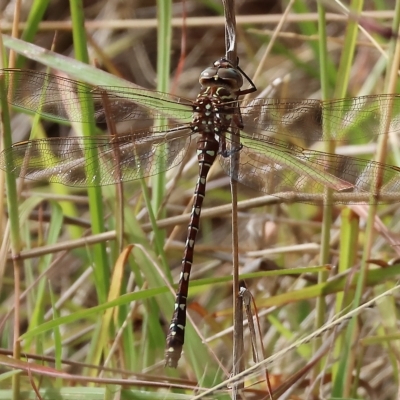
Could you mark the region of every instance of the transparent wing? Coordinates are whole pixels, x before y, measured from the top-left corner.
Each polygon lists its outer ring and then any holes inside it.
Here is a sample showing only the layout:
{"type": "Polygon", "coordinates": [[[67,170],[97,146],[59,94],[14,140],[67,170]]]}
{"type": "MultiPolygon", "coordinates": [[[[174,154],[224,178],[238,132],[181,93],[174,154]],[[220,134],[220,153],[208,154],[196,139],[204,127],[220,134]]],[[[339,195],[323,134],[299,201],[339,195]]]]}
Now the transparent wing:
{"type": "Polygon", "coordinates": [[[182,160],[190,142],[190,131],[186,128],[168,132],[138,132],[113,138],[109,136],[54,138],[21,142],[3,151],[0,155],[0,168],[18,176],[31,180],[45,180],[66,185],[85,187],[89,186],[114,184],[121,181],[128,181],[157,174],[179,164],[182,160]],[[85,158],[84,149],[93,148],[97,149],[97,159],[99,163],[95,163],[93,158],[85,158]],[[11,155],[11,163],[6,163],[7,155],[11,155]],[[160,146],[163,146],[162,151],[157,151],[160,146]],[[95,177],[91,181],[90,177],[95,177]],[[95,167],[99,164],[99,168],[95,167]]]}
{"type": "MultiPolygon", "coordinates": [[[[400,96],[384,94],[326,101],[311,99],[263,99],[243,100],[238,102],[246,131],[262,137],[282,135],[300,139],[302,145],[308,146],[316,141],[325,140],[346,140],[350,138],[373,138],[377,135],[384,133],[383,125],[387,118],[391,119],[391,132],[400,133],[400,96]]],[[[8,86],[15,88],[9,95],[10,103],[18,107],[60,120],[86,122],[88,110],[82,109],[78,99],[86,96],[92,98],[95,108],[95,122],[106,123],[103,100],[104,93],[106,93],[111,117],[114,121],[147,120],[165,117],[182,122],[190,122],[193,112],[192,101],[184,98],[150,90],[107,86],[97,87],[55,75],[28,70],[4,69],[2,73],[8,86]]],[[[232,103],[232,107],[226,106],[226,113],[231,114],[237,111],[237,103],[232,103]]]]}
{"type": "Polygon", "coordinates": [[[104,95],[107,94],[107,107],[110,112],[110,118],[116,121],[125,121],[137,119],[144,120],[165,117],[183,122],[189,122],[192,115],[192,101],[164,93],[149,90],[118,87],[97,87],[55,75],[28,70],[6,69],[0,71],[4,76],[9,92],[9,102],[15,106],[61,121],[88,122],[88,110],[82,109],[82,104],[79,100],[85,97],[92,99],[94,104],[95,112],[94,118],[97,123],[106,123],[104,107],[104,95]]]}
{"type": "Polygon", "coordinates": [[[296,200],[308,203],[321,203],[324,196],[325,188],[329,187],[336,191],[333,202],[345,204],[367,203],[372,201],[371,193],[375,196],[375,200],[379,203],[386,203],[391,201],[400,200],[400,168],[367,160],[305,149],[274,138],[253,139],[243,134],[241,141],[242,146],[241,150],[233,150],[229,138],[226,139],[226,157],[220,154],[220,162],[225,172],[236,180],[254,189],[279,196],[296,194],[296,200]],[[230,164],[233,155],[239,158],[236,168],[230,164]],[[383,181],[377,190],[377,184],[379,179],[383,181]]]}
{"type": "Polygon", "coordinates": [[[127,181],[160,173],[181,162],[190,140],[190,129],[176,121],[190,122],[192,114],[191,101],[167,94],[144,89],[137,89],[117,87],[97,87],[55,75],[28,70],[6,69],[1,71],[9,89],[9,102],[13,105],[59,121],[88,122],[88,110],[82,108],[82,98],[90,98],[93,102],[95,111],[94,118],[97,123],[106,123],[104,100],[105,95],[110,119],[117,122],[134,120],[136,124],[151,125],[153,121],[162,117],[167,117],[169,121],[168,126],[148,129],[118,136],[97,136],[93,138],[55,138],[18,143],[0,154],[0,168],[5,169],[18,176],[33,180],[46,180],[76,186],[108,185],[121,181],[127,181]],[[99,167],[95,160],[85,157],[84,148],[97,148],[99,167]],[[11,153],[12,165],[6,164],[6,155],[11,153]],[[156,151],[161,145],[165,145],[162,151],[156,151]]]}
{"type": "Polygon", "coordinates": [[[391,121],[390,132],[400,133],[400,96],[384,94],[326,101],[307,99],[257,99],[239,102],[241,112],[246,132],[250,134],[255,133],[258,138],[282,135],[300,139],[300,145],[308,146],[316,141],[327,140],[347,140],[351,138],[364,138],[371,139],[385,132],[384,126],[389,117],[391,121]]]}
{"type": "MultiPolygon", "coordinates": [[[[370,138],[386,132],[398,133],[400,129],[400,95],[379,95],[329,101],[257,99],[250,101],[233,102],[231,108],[227,105],[217,113],[237,114],[239,104],[245,128],[241,138],[243,149],[239,152],[240,164],[237,171],[232,170],[229,157],[220,157],[223,168],[236,179],[253,188],[270,193],[284,192],[307,193],[311,202],[320,197],[326,185],[338,191],[338,202],[346,203],[354,201],[355,192],[365,199],[370,189],[382,202],[398,196],[399,186],[397,182],[399,168],[372,162],[366,160],[308,150],[293,144],[291,138],[299,139],[301,145],[308,146],[317,140],[345,140],[349,138],[370,138]],[[378,193],[374,188],[381,174],[383,181],[378,193]],[[352,196],[352,201],[345,197],[352,196]]],[[[87,172],[97,176],[101,185],[134,179],[159,173],[181,162],[190,133],[189,126],[179,129],[176,121],[190,121],[193,108],[190,100],[148,90],[114,87],[95,87],[54,75],[26,70],[2,70],[9,88],[17,88],[10,91],[10,102],[19,107],[60,120],[85,121],[88,110],[82,110],[77,99],[86,96],[93,98],[95,106],[95,118],[97,122],[106,122],[103,104],[105,92],[107,96],[107,106],[114,121],[158,119],[167,116],[176,128],[166,133],[159,129],[119,136],[112,140],[110,136],[91,138],[65,138],[25,142],[5,151],[12,152],[14,165],[6,165],[4,154],[0,155],[0,168],[9,168],[17,175],[32,179],[47,179],[69,185],[89,186],[96,183],[88,181],[87,172]],[[93,161],[83,157],[83,149],[86,145],[98,148],[100,161],[99,171],[95,171],[93,161]],[[166,151],[161,153],[155,150],[163,143],[167,144],[166,151]]],[[[221,154],[235,153],[231,148],[228,131],[227,150],[221,154]]]]}

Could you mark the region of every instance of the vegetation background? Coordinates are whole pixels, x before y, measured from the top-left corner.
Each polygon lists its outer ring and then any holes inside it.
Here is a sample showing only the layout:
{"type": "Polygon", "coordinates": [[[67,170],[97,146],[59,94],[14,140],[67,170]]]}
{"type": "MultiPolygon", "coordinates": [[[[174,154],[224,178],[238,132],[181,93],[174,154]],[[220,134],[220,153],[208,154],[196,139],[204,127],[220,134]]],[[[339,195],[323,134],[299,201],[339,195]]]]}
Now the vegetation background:
{"type": "MultiPolygon", "coordinates": [[[[187,399],[205,395],[202,390],[223,382],[223,386],[207,398],[230,398],[226,383],[232,368],[232,259],[229,179],[216,162],[210,174],[193,268],[188,310],[198,333],[189,323],[183,355],[177,370],[164,369],[165,336],[173,308],[174,297],[167,284],[178,281],[190,207],[198,171],[194,141],[179,175],[175,169],[145,182],[126,182],[122,200],[114,186],[91,190],[25,181],[19,185],[18,198],[3,204],[1,224],[3,241],[0,258],[0,399],[59,398],[187,399]],[[24,334],[20,343],[21,362],[6,356],[15,351],[15,334],[24,334]],[[124,236],[118,232],[124,210],[124,236]],[[12,262],[10,241],[13,254],[21,258],[12,262]]],[[[243,378],[245,399],[269,399],[267,379],[276,398],[339,398],[394,399],[398,390],[398,290],[361,308],[357,307],[394,288],[400,268],[396,263],[399,219],[398,204],[379,207],[378,233],[368,242],[367,207],[332,207],[333,224],[329,225],[323,207],[283,202],[239,185],[239,248],[241,273],[257,307],[262,345],[256,345],[260,361],[270,356],[269,364],[254,368],[243,378]],[[342,323],[318,333],[320,325],[351,312],[353,326],[342,323]],[[365,256],[366,247],[370,252],[368,264],[365,256]],[[365,275],[357,272],[366,264],[365,275]],[[290,397],[280,397],[286,388],[290,397]]],[[[162,90],[194,100],[199,90],[199,74],[225,53],[223,9],[219,0],[173,2],[170,15],[166,2],[127,0],[112,1],[94,0],[82,1],[87,37],[79,34],[79,19],[73,10],[80,1],[21,1],[20,16],[26,41],[70,57],[70,64],[47,52],[41,59],[17,58],[16,66],[44,71],[46,63],[59,62],[61,71],[69,73],[84,46],[88,46],[90,63],[146,88],[162,90]],[[160,49],[156,27],[172,23],[171,44],[160,49]]],[[[321,87],[327,87],[327,99],[337,96],[339,86],[350,76],[341,97],[385,93],[385,75],[394,67],[386,60],[394,41],[378,33],[380,27],[390,27],[397,19],[396,1],[354,1],[352,7],[367,11],[371,22],[364,25],[377,44],[358,29],[354,48],[344,38],[357,23],[335,6],[326,17],[327,56],[321,57],[317,2],[309,0],[281,1],[247,0],[237,2],[238,30],[238,51],[241,67],[251,79],[259,68],[255,81],[260,97],[322,98],[321,87]],[[326,76],[321,74],[321,59],[327,63],[326,76]],[[346,66],[340,64],[347,52],[350,60],[346,66]]],[[[23,113],[12,113],[12,141],[71,134],[71,126],[50,121],[39,121],[23,113]]],[[[336,144],[338,153],[373,158],[376,144],[351,142],[336,144]]],[[[1,29],[7,34],[16,15],[14,1],[2,1],[1,29]]],[[[244,341],[245,368],[253,366],[250,334],[246,326],[244,341]]],[[[396,152],[388,152],[387,163],[397,164],[396,152]]],[[[133,126],[143,128],[142,121],[133,126]]]]}

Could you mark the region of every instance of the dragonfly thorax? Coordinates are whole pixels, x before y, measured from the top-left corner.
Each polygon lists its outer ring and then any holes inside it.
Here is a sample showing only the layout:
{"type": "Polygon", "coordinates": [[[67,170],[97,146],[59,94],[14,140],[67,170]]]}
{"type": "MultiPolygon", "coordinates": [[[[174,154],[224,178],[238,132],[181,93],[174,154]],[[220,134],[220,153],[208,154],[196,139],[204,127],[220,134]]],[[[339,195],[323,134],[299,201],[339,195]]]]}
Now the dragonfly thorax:
{"type": "Polygon", "coordinates": [[[239,71],[228,61],[225,59],[220,59],[214,63],[214,66],[206,69],[201,73],[199,80],[200,84],[204,87],[213,86],[225,87],[227,89],[233,91],[238,91],[243,84],[243,78],[239,71]]]}
{"type": "Polygon", "coordinates": [[[210,86],[203,89],[194,103],[194,110],[193,119],[191,125],[192,129],[195,133],[218,135],[228,129],[231,123],[233,109],[231,105],[232,101],[236,100],[237,96],[225,87],[217,86],[210,86]]]}

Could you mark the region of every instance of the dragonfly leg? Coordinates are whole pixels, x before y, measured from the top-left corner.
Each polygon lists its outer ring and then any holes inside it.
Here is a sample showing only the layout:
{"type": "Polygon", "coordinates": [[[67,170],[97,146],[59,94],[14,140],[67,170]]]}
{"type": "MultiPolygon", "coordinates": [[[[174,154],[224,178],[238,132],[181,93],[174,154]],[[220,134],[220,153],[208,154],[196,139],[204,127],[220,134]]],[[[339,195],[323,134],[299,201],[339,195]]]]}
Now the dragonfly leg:
{"type": "Polygon", "coordinates": [[[236,153],[240,152],[242,150],[243,146],[240,142],[239,147],[231,149],[232,150],[227,150],[225,145],[224,148],[220,150],[219,155],[220,155],[225,158],[227,158],[231,156],[236,153]]]}

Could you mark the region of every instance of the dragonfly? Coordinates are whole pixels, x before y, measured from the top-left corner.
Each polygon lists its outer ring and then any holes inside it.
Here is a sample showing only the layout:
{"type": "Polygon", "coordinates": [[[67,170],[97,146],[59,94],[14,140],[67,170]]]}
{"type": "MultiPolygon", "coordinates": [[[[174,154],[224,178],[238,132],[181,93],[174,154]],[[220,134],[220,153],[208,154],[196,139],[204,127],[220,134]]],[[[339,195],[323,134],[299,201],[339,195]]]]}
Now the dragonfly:
{"type": "Polygon", "coordinates": [[[197,140],[197,153],[199,172],[194,194],[173,315],[167,336],[165,354],[166,366],[177,367],[183,348],[189,280],[193,261],[195,241],[200,227],[200,218],[205,192],[208,172],[217,158],[226,174],[251,188],[281,197],[287,196],[306,203],[319,204],[327,202],[326,187],[333,190],[332,202],[336,204],[383,203],[400,200],[400,168],[368,159],[323,152],[315,146],[324,141],[346,142],[360,139],[371,140],[380,134],[400,134],[400,96],[383,94],[325,101],[314,99],[247,99],[242,96],[253,92],[257,89],[244,72],[225,58],[221,58],[201,73],[199,80],[201,87],[198,97],[194,100],[145,89],[103,86],[94,86],[53,74],[21,69],[4,69],[0,71],[9,90],[8,102],[18,109],[27,110],[57,121],[89,122],[88,112],[78,100],[87,97],[93,102],[95,123],[104,124],[108,121],[132,123],[135,128],[126,133],[101,134],[90,137],[58,137],[18,142],[0,154],[0,168],[16,176],[31,180],[46,180],[72,186],[85,187],[97,185],[109,185],[147,177],[163,172],[180,164],[188,150],[192,139],[197,140]],[[90,156],[84,152],[89,148],[96,148],[97,155],[90,156]],[[247,80],[250,88],[241,89],[247,80]]]}

